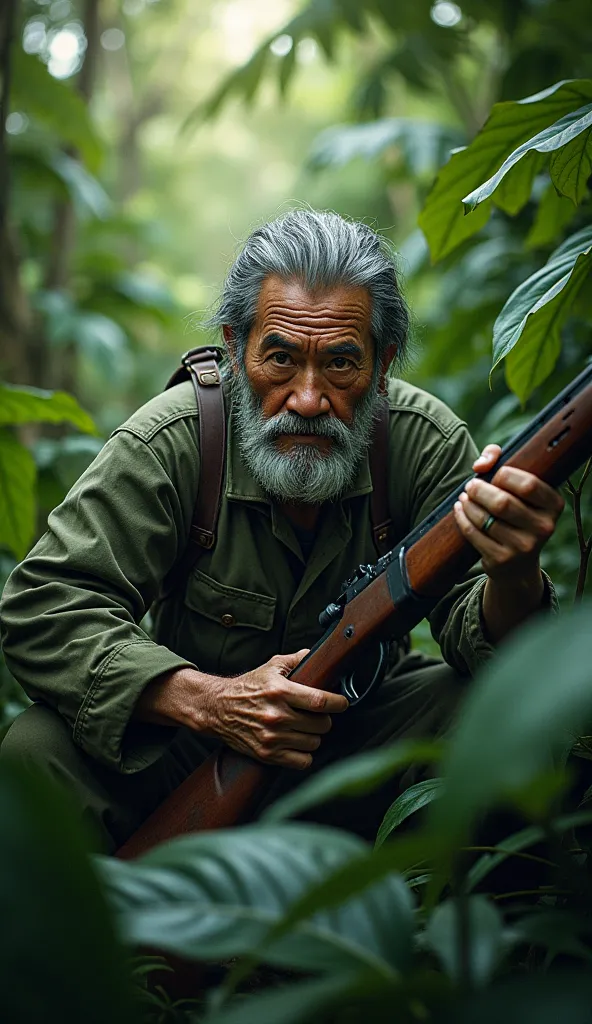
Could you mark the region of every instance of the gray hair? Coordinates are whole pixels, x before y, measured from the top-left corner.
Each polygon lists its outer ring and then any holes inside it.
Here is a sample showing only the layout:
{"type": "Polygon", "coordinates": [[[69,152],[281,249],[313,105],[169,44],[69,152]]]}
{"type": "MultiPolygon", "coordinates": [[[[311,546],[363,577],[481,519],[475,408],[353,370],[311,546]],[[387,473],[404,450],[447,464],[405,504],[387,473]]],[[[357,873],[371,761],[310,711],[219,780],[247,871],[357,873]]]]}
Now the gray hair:
{"type": "Polygon", "coordinates": [[[376,348],[376,356],[380,358],[391,344],[396,346],[396,363],[400,365],[406,354],[409,314],[398,284],[395,257],[390,243],[363,222],[348,220],[333,212],[320,212],[309,209],[296,209],[266,224],[252,232],[228,273],[217,310],[205,326],[221,328],[225,324],[232,329],[238,356],[242,360],[249,332],[254,321],[260,292],[264,279],[270,275],[277,275],[285,279],[299,279],[310,291],[342,285],[357,285],[367,289],[371,298],[371,329],[376,348]]]}

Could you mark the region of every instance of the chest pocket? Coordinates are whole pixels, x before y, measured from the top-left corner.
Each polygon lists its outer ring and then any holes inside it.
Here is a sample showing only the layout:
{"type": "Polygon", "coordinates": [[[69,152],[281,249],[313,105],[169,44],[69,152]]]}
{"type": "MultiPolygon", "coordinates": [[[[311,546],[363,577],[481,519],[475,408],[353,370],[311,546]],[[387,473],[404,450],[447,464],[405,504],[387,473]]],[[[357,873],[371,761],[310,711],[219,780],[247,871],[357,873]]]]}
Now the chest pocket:
{"type": "Polygon", "coordinates": [[[273,629],[276,609],[276,598],[224,585],[196,569],[189,577],[185,597],[185,624],[183,646],[187,652],[191,649],[191,657],[202,671],[226,675],[230,675],[249,670],[261,664],[275,653],[273,629]]]}

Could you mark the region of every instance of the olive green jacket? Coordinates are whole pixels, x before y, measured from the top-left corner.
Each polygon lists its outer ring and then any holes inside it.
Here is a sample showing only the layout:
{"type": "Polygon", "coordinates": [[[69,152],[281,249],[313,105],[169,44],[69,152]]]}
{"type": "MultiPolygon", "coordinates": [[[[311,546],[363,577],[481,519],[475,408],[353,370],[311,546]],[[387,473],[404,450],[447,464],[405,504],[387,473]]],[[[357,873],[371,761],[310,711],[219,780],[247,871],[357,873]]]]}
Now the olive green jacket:
{"type": "MultiPolygon", "coordinates": [[[[172,731],[132,720],[134,706],[144,687],[159,674],[192,664],[207,673],[233,675],[262,664],[274,654],[311,646],[319,638],[318,612],[340,593],[341,585],[359,563],[375,561],[369,514],[370,474],[366,461],[343,499],[326,505],[315,544],[306,565],[291,525],[256,483],[241,459],[230,416],[226,481],[215,548],[201,556],[184,589],[157,601],[165,576],[185,551],[200,476],[196,404],[191,384],[186,382],[154,398],[118,429],[49,519],[48,530],[8,580],[1,608],[4,651],[9,668],[31,698],[53,705],[71,725],[75,741],[90,755],[123,772],[138,771],[159,756],[172,731]],[[154,641],[140,623],[154,602],[154,641]]],[[[476,450],[466,428],[441,401],[408,384],[395,380],[390,386],[390,509],[397,539],[403,536],[470,473],[476,450]]],[[[485,577],[475,575],[453,589],[430,616],[431,628],[447,662],[462,674],[471,674],[492,650],[482,630],[481,599],[485,577]]]]}

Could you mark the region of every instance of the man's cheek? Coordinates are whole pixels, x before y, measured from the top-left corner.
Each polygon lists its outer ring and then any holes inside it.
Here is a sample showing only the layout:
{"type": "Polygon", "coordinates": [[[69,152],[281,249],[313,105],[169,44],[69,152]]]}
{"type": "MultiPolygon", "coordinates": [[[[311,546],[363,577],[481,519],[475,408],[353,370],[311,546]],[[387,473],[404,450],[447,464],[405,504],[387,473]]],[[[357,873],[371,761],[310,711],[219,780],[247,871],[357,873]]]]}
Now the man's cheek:
{"type": "Polygon", "coordinates": [[[261,411],[265,419],[271,418],[284,410],[285,403],[290,393],[289,387],[268,386],[259,391],[253,384],[253,389],[261,402],[261,411]]]}

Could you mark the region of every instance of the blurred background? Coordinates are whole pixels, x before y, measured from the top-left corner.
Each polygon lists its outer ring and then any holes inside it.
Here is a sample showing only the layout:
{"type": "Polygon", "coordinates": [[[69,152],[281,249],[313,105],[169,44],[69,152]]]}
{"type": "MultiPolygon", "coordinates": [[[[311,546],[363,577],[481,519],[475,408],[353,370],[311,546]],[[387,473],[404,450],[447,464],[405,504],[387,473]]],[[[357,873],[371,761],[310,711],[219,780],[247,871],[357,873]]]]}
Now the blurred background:
{"type": "MultiPolygon", "coordinates": [[[[0,135],[0,378],[9,384],[68,391],[92,417],[97,431],[30,425],[17,428],[34,466],[28,472],[34,488],[34,530],[0,552],[1,582],[44,526],[47,516],[117,424],[163,387],[185,349],[208,339],[200,329],[240,241],[256,225],[301,202],[367,221],[391,238],[399,251],[404,289],[414,314],[413,355],[407,377],[444,399],[470,426],[478,443],[505,440],[582,367],[592,351],[589,323],[592,289],[587,289],[563,330],[563,345],[554,374],[523,405],[507,387],[502,369],[490,378],[492,325],[512,290],[543,264],[563,228],[575,231],[590,210],[556,194],[546,171],[533,167],[528,201],[517,213],[509,195],[481,230],[433,267],[417,220],[424,200],[450,150],[471,141],[496,101],[523,98],[562,79],[592,76],[592,24],[588,0],[416,0],[408,4],[378,0],[3,0],[0,135]]],[[[567,510],[546,559],[564,601],[572,599],[580,557],[572,520],[567,510]]],[[[7,723],[21,706],[18,690],[5,671],[0,683],[0,723],[7,723]]],[[[22,515],[4,502],[0,519],[22,515]]]]}

